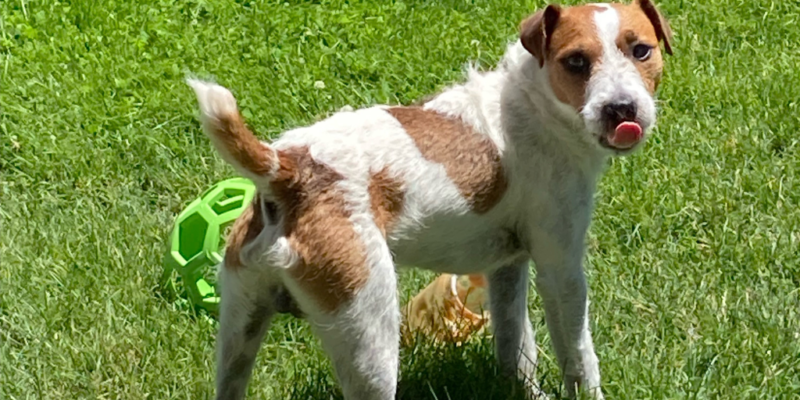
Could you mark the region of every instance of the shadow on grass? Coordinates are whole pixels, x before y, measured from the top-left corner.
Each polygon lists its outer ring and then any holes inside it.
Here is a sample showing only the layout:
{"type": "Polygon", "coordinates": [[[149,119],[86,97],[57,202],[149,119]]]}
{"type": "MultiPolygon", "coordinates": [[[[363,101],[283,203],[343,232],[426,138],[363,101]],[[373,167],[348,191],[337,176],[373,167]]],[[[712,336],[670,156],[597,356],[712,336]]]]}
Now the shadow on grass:
{"type": "MultiPolygon", "coordinates": [[[[429,340],[418,340],[401,350],[400,380],[396,399],[411,400],[435,399],[440,400],[468,400],[472,399],[489,400],[523,400],[527,399],[522,383],[500,373],[494,355],[492,339],[487,336],[472,339],[462,346],[451,343],[435,343],[429,340]]],[[[287,399],[339,400],[343,398],[330,369],[305,365],[298,368],[295,378],[288,388],[287,399]]]]}

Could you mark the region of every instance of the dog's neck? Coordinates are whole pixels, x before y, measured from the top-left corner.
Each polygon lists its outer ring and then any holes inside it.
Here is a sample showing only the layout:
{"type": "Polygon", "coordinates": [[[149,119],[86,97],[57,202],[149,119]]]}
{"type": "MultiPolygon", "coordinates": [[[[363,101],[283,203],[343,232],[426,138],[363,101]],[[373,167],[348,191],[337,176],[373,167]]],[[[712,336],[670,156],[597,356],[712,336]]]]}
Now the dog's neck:
{"type": "Polygon", "coordinates": [[[549,155],[548,159],[573,169],[591,181],[596,181],[607,163],[608,153],[589,141],[591,136],[585,132],[586,128],[579,116],[573,109],[557,100],[551,89],[544,69],[539,68],[536,60],[517,42],[508,46],[506,53],[497,68],[486,73],[470,69],[465,83],[450,88],[425,104],[425,108],[432,109],[452,117],[460,119],[477,131],[490,137],[504,156],[506,167],[511,171],[521,168],[537,168],[540,163],[549,161],[540,159],[542,154],[549,155]]]}

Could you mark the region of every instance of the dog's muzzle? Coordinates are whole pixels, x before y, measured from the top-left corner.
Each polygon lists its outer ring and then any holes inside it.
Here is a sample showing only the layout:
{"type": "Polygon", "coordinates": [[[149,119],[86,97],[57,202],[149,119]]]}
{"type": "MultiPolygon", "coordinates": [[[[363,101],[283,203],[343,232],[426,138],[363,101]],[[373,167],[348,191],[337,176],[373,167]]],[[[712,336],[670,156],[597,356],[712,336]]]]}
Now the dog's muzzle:
{"type": "Polygon", "coordinates": [[[627,150],[636,146],[643,138],[644,131],[641,125],[637,120],[637,107],[635,101],[628,99],[624,99],[612,102],[603,106],[602,111],[603,118],[605,122],[605,128],[603,133],[600,138],[601,145],[616,150],[627,150]]]}

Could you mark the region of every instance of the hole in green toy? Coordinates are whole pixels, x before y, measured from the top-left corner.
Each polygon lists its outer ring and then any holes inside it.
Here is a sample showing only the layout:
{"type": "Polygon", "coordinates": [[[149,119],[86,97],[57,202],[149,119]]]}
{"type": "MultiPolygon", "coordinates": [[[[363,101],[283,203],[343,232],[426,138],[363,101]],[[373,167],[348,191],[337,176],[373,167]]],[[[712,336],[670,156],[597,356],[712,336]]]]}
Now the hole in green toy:
{"type": "Polygon", "coordinates": [[[196,286],[201,297],[206,298],[216,295],[214,289],[205,279],[201,278],[196,281],[196,286]]]}
{"type": "Polygon", "coordinates": [[[242,207],[244,202],[245,194],[244,190],[232,188],[226,188],[221,195],[220,199],[211,207],[214,212],[219,215],[242,207]]]}
{"type": "Polygon", "coordinates": [[[203,250],[203,241],[206,235],[208,228],[208,223],[199,213],[195,213],[187,218],[179,224],[180,233],[179,237],[180,241],[179,253],[184,259],[189,260],[198,254],[203,250]]]}

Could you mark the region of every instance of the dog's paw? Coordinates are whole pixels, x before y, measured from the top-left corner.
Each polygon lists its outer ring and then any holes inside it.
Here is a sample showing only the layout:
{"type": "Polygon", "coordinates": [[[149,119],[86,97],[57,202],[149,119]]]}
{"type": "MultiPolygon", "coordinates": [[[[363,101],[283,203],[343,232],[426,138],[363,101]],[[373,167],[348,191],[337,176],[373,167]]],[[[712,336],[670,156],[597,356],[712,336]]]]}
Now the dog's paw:
{"type": "Polygon", "coordinates": [[[532,400],[549,400],[550,398],[548,394],[537,386],[528,385],[527,389],[528,395],[527,397],[532,400]]]}

